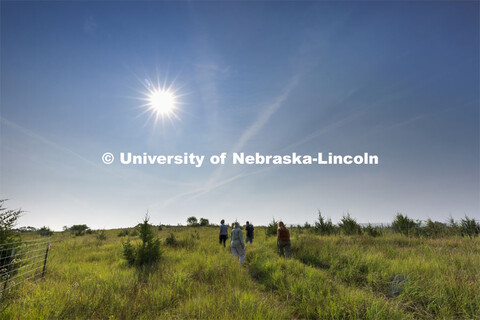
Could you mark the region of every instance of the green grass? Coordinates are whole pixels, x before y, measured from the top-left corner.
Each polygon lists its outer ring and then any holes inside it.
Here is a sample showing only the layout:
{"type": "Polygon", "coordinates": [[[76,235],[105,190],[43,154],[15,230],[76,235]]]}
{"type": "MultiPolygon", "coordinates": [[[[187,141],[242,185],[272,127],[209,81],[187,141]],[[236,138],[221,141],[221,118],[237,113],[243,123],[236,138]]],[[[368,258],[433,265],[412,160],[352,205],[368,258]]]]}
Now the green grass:
{"type": "MultiPolygon", "coordinates": [[[[277,256],[274,237],[265,237],[262,228],[258,227],[253,245],[247,244],[247,256],[243,267],[232,257],[228,248],[219,245],[217,228],[164,227],[158,234],[162,241],[162,261],[154,266],[140,268],[128,266],[122,255],[122,244],[127,237],[118,237],[119,230],[105,231],[106,240],[101,240],[94,234],[76,237],[69,234],[56,233],[53,237],[46,276],[42,281],[25,283],[11,290],[2,304],[1,319],[183,319],[187,318],[216,319],[453,319],[480,319],[480,240],[455,237],[439,239],[408,238],[402,235],[388,234],[375,238],[364,236],[320,236],[292,231],[292,259],[286,260],[277,256]],[[398,296],[392,295],[392,279],[397,275],[403,275],[406,279],[398,296]],[[164,241],[172,232],[178,241],[178,245],[166,246],[164,241]]],[[[132,242],[139,241],[137,237],[131,237],[132,242]]]]}

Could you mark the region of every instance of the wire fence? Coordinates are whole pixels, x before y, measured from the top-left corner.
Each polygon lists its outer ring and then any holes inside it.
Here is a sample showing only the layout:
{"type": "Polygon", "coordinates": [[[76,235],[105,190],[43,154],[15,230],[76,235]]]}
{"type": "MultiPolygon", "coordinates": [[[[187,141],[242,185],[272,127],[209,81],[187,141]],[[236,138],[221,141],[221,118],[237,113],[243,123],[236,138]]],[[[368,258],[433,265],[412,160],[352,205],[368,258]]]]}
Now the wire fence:
{"type": "Polygon", "coordinates": [[[43,239],[36,240],[4,244],[0,244],[0,300],[8,290],[26,281],[33,280],[37,280],[44,277],[46,270],[48,254],[50,247],[50,242],[43,239]]]}

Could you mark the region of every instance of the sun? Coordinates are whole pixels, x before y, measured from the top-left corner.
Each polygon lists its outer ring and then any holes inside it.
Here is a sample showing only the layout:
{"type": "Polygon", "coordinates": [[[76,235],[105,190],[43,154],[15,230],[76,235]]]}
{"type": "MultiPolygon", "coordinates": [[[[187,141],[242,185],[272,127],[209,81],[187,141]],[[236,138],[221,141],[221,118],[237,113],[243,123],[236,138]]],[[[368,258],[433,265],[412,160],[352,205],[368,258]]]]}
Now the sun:
{"type": "Polygon", "coordinates": [[[160,116],[168,116],[174,113],[176,106],[176,98],[173,92],[168,91],[170,90],[158,89],[153,89],[148,96],[148,106],[150,110],[160,116]]]}
{"type": "Polygon", "coordinates": [[[173,88],[173,81],[169,86],[164,82],[162,86],[159,81],[155,84],[147,78],[142,83],[146,90],[141,92],[142,96],[139,100],[144,101],[143,105],[138,106],[144,110],[138,115],[148,114],[148,121],[153,120],[155,126],[160,120],[163,125],[167,119],[169,121],[173,124],[175,120],[180,120],[179,114],[181,111],[180,105],[182,104],[180,99],[183,96],[178,94],[178,91],[173,88]]]}

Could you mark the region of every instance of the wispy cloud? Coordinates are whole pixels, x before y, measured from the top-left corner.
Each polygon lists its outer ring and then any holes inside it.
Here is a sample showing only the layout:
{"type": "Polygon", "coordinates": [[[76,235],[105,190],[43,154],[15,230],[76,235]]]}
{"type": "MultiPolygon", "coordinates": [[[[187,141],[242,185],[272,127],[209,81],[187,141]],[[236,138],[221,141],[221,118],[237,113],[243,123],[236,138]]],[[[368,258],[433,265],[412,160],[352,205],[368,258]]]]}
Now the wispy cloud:
{"type": "Polygon", "coordinates": [[[413,117],[403,121],[391,125],[389,129],[396,129],[413,123],[426,118],[428,117],[425,115],[417,115],[413,117]]]}
{"type": "Polygon", "coordinates": [[[165,200],[150,205],[150,207],[154,207],[161,204],[162,208],[165,208],[176,202],[180,200],[192,200],[208,193],[218,188],[233,182],[239,179],[254,175],[273,169],[274,168],[273,164],[268,166],[265,166],[260,169],[247,173],[241,173],[223,180],[215,182],[214,184],[206,185],[196,188],[190,191],[185,192],[174,196],[165,200]]]}
{"type": "MultiPolygon", "coordinates": [[[[283,104],[294,87],[298,84],[300,76],[296,74],[280,95],[275,98],[273,102],[263,107],[262,110],[255,120],[243,133],[233,147],[231,151],[234,152],[240,152],[247,143],[256,135],[257,135],[269,120],[279,109],[283,104]]],[[[217,187],[218,182],[222,175],[224,170],[224,166],[219,166],[213,173],[211,177],[205,186],[205,194],[217,187]]]]}
{"type": "Polygon", "coordinates": [[[292,89],[298,84],[299,80],[299,76],[295,75],[284,90],[273,102],[264,107],[259,115],[256,119],[243,133],[240,138],[233,147],[233,151],[238,151],[242,149],[247,143],[250,140],[258,133],[269,120],[278,110],[283,104],[289,95],[292,89]]]}
{"type": "Polygon", "coordinates": [[[365,110],[360,110],[359,112],[352,113],[347,116],[336,121],[313,132],[299,140],[283,148],[282,151],[292,150],[293,149],[319,137],[330,132],[331,131],[341,127],[359,117],[365,113],[365,110]]]}
{"type": "Polygon", "coordinates": [[[152,183],[157,183],[173,185],[184,187],[192,186],[192,183],[171,180],[164,178],[160,178],[150,175],[146,175],[139,170],[131,169],[125,169],[123,174],[119,174],[114,171],[110,170],[105,165],[94,162],[77,153],[72,150],[44,137],[37,133],[1,116],[0,119],[0,123],[4,124],[31,138],[36,140],[52,148],[73,156],[89,165],[97,168],[111,175],[118,177],[135,185],[140,182],[144,183],[145,181],[152,180],[152,183]]]}
{"type": "Polygon", "coordinates": [[[47,145],[51,147],[61,151],[69,154],[91,165],[97,167],[101,167],[96,163],[90,160],[67,148],[56,143],[22,126],[18,125],[18,124],[3,117],[0,117],[0,122],[18,131],[47,145]]]}

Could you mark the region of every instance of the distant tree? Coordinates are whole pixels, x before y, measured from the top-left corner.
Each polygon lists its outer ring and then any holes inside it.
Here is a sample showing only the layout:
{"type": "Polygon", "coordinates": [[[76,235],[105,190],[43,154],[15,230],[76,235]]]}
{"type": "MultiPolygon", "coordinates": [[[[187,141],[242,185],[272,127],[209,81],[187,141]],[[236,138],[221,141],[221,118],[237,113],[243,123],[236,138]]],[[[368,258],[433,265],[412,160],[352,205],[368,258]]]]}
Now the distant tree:
{"type": "Polygon", "coordinates": [[[208,226],[209,224],[209,220],[205,218],[200,218],[200,226],[208,226]]]}
{"type": "Polygon", "coordinates": [[[83,235],[91,229],[86,225],[84,224],[80,225],[72,225],[70,228],[66,229],[71,232],[77,236],[79,236],[83,235]]]}
{"type": "Polygon", "coordinates": [[[198,225],[198,221],[196,217],[192,216],[187,219],[187,224],[190,226],[196,226],[198,225]]]}
{"type": "Polygon", "coordinates": [[[53,232],[49,227],[43,226],[43,227],[37,230],[37,233],[42,236],[50,236],[54,233],[53,232]]]}
{"type": "Polygon", "coordinates": [[[37,230],[36,228],[31,226],[26,226],[28,227],[21,227],[16,230],[21,233],[25,233],[36,232],[37,230]]]}

